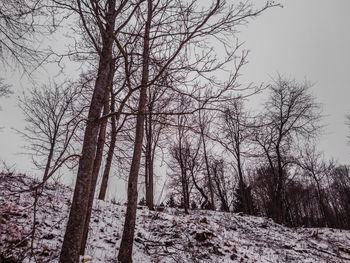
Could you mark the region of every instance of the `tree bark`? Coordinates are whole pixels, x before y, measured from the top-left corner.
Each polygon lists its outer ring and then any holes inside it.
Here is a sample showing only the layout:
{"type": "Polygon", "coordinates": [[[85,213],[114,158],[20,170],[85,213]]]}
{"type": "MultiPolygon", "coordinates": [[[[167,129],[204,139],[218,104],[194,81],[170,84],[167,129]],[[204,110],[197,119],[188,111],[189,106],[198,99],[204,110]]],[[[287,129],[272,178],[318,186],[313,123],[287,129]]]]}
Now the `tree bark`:
{"type": "Polygon", "coordinates": [[[128,182],[128,201],[123,232],[118,260],[124,263],[132,263],[132,251],[136,219],[137,201],[138,194],[137,187],[138,177],[141,159],[144,130],[144,124],[147,100],[147,91],[149,76],[150,36],[150,31],[152,16],[152,0],[148,0],[148,10],[144,38],[143,61],[142,77],[141,84],[137,117],[136,122],[136,131],[133,155],[128,182]]]}
{"type": "Polygon", "coordinates": [[[52,143],[51,141],[51,143],[49,153],[45,169],[43,177],[43,182],[47,181],[50,168],[52,159],[53,158],[53,154],[55,145],[55,138],[52,143]]]}
{"type": "Polygon", "coordinates": [[[206,169],[208,178],[208,184],[210,193],[211,205],[211,209],[214,210],[215,210],[215,206],[214,193],[212,181],[209,166],[209,162],[207,154],[206,145],[204,137],[204,129],[202,126],[202,122],[201,124],[201,135],[203,144],[204,156],[206,165],[206,169]]]}
{"type": "Polygon", "coordinates": [[[83,230],[87,212],[93,165],[96,153],[97,140],[99,129],[99,119],[103,105],[106,91],[110,65],[112,57],[113,34],[115,22],[115,0],[110,0],[108,3],[108,11],[106,27],[103,36],[104,40],[99,62],[98,73],[92,97],[85,130],[81,156],[72,203],[63,243],[61,252],[59,262],[64,263],[75,263],[79,261],[79,256],[83,234],[83,230]]]}
{"type": "MultiPolygon", "coordinates": [[[[100,125],[100,129],[98,139],[96,154],[92,173],[92,177],[89,196],[88,207],[84,226],[83,237],[81,245],[81,250],[79,254],[84,255],[85,251],[85,247],[87,242],[89,226],[92,213],[93,202],[94,200],[98,176],[100,169],[103,155],[103,151],[106,137],[107,119],[104,119],[100,125]]],[[[106,93],[104,105],[103,115],[109,114],[110,109],[109,92],[112,88],[111,86],[113,81],[114,73],[114,63],[111,63],[110,66],[108,83],[109,89],[106,93]]]]}
{"type": "Polygon", "coordinates": [[[152,112],[153,108],[152,106],[152,102],[150,102],[150,104],[148,108],[149,110],[148,118],[146,118],[146,134],[147,138],[146,149],[146,178],[145,182],[146,186],[146,203],[148,207],[150,210],[154,210],[154,188],[153,190],[154,184],[154,165],[153,160],[154,162],[152,147],[153,130],[152,127],[152,112]]]}
{"type": "MultiPolygon", "coordinates": [[[[106,193],[108,185],[109,176],[113,158],[116,141],[117,130],[116,125],[116,120],[114,116],[113,116],[111,120],[111,140],[108,152],[104,171],[103,175],[99,194],[98,199],[101,200],[105,200],[106,193]]],[[[111,88],[111,107],[110,105],[111,112],[115,112],[115,96],[111,88]]]]}

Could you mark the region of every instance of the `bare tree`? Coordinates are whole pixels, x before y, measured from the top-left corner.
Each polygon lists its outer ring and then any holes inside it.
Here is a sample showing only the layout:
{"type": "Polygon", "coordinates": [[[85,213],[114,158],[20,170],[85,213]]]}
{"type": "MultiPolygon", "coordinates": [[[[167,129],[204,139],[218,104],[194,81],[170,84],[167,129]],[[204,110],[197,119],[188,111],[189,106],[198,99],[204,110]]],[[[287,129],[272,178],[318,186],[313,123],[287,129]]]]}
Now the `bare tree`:
{"type": "Polygon", "coordinates": [[[298,83],[297,81],[285,79],[279,76],[270,89],[270,96],[265,106],[265,110],[261,118],[261,125],[257,130],[255,140],[260,147],[270,167],[269,171],[273,176],[274,193],[273,202],[273,218],[278,222],[282,223],[285,219],[285,208],[284,204],[285,196],[285,183],[288,176],[287,171],[287,167],[293,162],[293,149],[297,150],[298,141],[303,139],[312,140],[320,131],[321,127],[319,122],[321,117],[319,104],[316,103],[315,98],[309,93],[310,83],[298,83]]]}
{"type": "Polygon", "coordinates": [[[84,110],[84,106],[78,105],[75,102],[79,97],[81,93],[81,88],[72,86],[71,83],[64,83],[60,85],[56,84],[51,87],[44,86],[41,88],[33,88],[29,94],[23,94],[19,102],[19,106],[24,114],[27,123],[24,130],[16,132],[22,135],[29,145],[26,146],[32,157],[33,162],[39,169],[43,169],[43,184],[63,165],[69,161],[76,160],[79,155],[74,144],[74,137],[82,120],[82,114],[84,110]]]}
{"type": "Polygon", "coordinates": [[[84,136],[82,151],[82,156],[79,163],[77,179],[71,208],[60,257],[60,262],[78,262],[81,247],[88,208],[88,197],[90,193],[94,159],[96,154],[101,112],[103,107],[106,94],[109,90],[108,79],[110,66],[113,60],[113,44],[120,31],[127,23],[130,19],[134,9],[133,4],[128,1],[121,1],[118,6],[115,0],[107,0],[104,6],[100,5],[99,1],[88,1],[78,0],[76,3],[55,1],[55,3],[63,8],[67,8],[79,16],[82,27],[89,41],[97,54],[99,59],[96,79],[92,97],[90,101],[90,106],[84,136]],[[117,21],[119,26],[116,29],[116,17],[123,15],[121,21],[117,21]]]}
{"type": "Polygon", "coordinates": [[[10,59],[25,70],[30,66],[36,66],[40,65],[45,57],[43,51],[40,46],[34,44],[42,41],[38,41],[38,36],[42,37],[45,34],[51,34],[59,23],[59,20],[55,20],[53,17],[55,12],[44,0],[9,0],[0,2],[0,60],[6,66],[10,65],[10,59]]]}
{"type": "Polygon", "coordinates": [[[230,198],[232,201],[232,193],[231,195],[233,189],[232,178],[231,178],[225,174],[225,163],[223,159],[212,159],[210,165],[211,171],[213,176],[213,180],[215,183],[217,196],[218,196],[221,203],[221,208],[219,208],[223,211],[229,212],[231,203],[230,198]]]}
{"type": "Polygon", "coordinates": [[[239,183],[238,188],[240,192],[240,197],[242,200],[243,212],[249,214],[253,214],[253,209],[252,204],[249,197],[249,190],[245,178],[244,173],[243,160],[246,155],[246,153],[253,125],[249,115],[244,109],[243,101],[237,97],[227,104],[227,108],[225,108],[222,117],[223,123],[222,123],[218,140],[223,147],[233,156],[235,164],[234,164],[239,183]]]}
{"type": "MultiPolygon", "coordinates": [[[[104,145],[105,145],[107,128],[107,118],[106,120],[101,121],[98,138],[94,162],[92,174],[90,190],[89,196],[87,213],[84,226],[83,238],[82,241],[80,254],[83,255],[85,254],[85,247],[87,242],[89,226],[92,212],[92,208],[94,199],[98,176],[100,169],[102,161],[104,145]]],[[[115,65],[114,60],[110,65],[108,78],[107,83],[109,87],[109,90],[112,90],[112,86],[115,70],[115,65]]],[[[110,103],[109,98],[110,92],[106,92],[104,100],[103,116],[104,115],[108,114],[110,110],[110,103]]]]}
{"type": "MultiPolygon", "coordinates": [[[[244,24],[248,18],[259,14],[264,10],[272,6],[269,2],[262,9],[254,10],[249,4],[226,6],[224,2],[217,0],[208,10],[200,9],[203,15],[198,15],[195,3],[186,3],[178,2],[178,6],[170,4],[170,1],[161,1],[152,8],[152,2],[147,0],[147,5],[142,5],[143,1],[121,1],[118,7],[115,0],[106,1],[104,6],[98,1],[86,1],[80,0],[75,3],[68,1],[53,1],[62,8],[68,8],[70,12],[77,13],[80,19],[79,28],[84,32],[83,36],[94,50],[95,57],[99,59],[97,76],[90,106],[84,138],[75,191],[60,258],[61,261],[76,261],[81,247],[82,227],[85,221],[88,204],[86,197],[90,194],[93,164],[96,153],[97,141],[99,126],[104,119],[122,114],[121,109],[100,117],[106,92],[109,92],[107,81],[110,64],[113,58],[112,52],[114,42],[124,58],[130,56],[122,42],[124,36],[134,35],[141,36],[143,50],[134,50],[139,62],[137,70],[131,72],[125,63],[125,79],[129,90],[131,81],[135,86],[130,88],[134,91],[140,91],[140,95],[137,112],[130,113],[137,115],[134,153],[129,177],[128,190],[128,205],[119,259],[124,262],[130,262],[131,256],[137,201],[137,180],[140,164],[144,126],[144,118],[147,100],[147,88],[152,86],[168,69],[187,69],[191,72],[197,72],[199,67],[203,73],[218,69],[235,58],[233,54],[238,50],[239,45],[231,48],[226,59],[220,62],[210,56],[213,52],[212,48],[194,64],[185,54],[189,54],[185,47],[191,45],[194,50],[203,46],[203,40],[206,36],[210,36],[229,49],[232,42],[230,38],[234,32],[229,25],[237,25],[244,24]],[[163,61],[158,68],[149,69],[149,61],[151,50],[163,61]],[[135,17],[136,26],[127,28],[128,21],[135,17]],[[150,32],[152,22],[157,25],[157,29],[150,32]],[[138,32],[128,31],[130,28],[138,30],[138,32]],[[217,14],[217,19],[209,19],[217,14]],[[167,43],[166,48],[159,43],[167,43]],[[151,38],[157,42],[150,43],[151,38]],[[142,17],[147,12],[147,18],[142,17]],[[147,21],[144,28],[144,21],[147,21]]],[[[231,74],[226,82],[221,84],[222,90],[211,94],[211,98],[219,98],[223,92],[233,88],[238,69],[244,64],[246,54],[243,54],[235,67],[236,71],[231,74]]],[[[185,72],[182,78],[189,74],[185,72]]]]}
{"type": "Polygon", "coordinates": [[[334,168],[334,162],[325,163],[322,153],[317,152],[315,145],[311,146],[306,144],[305,148],[300,154],[297,159],[297,165],[301,167],[306,174],[306,176],[310,176],[316,184],[317,195],[317,199],[322,213],[323,225],[327,227],[334,227],[333,216],[331,213],[329,205],[329,201],[325,191],[323,188],[327,186],[327,177],[329,177],[332,172],[334,168]]]}
{"type": "Polygon", "coordinates": [[[350,167],[346,165],[340,165],[334,169],[331,175],[332,179],[332,182],[329,186],[329,197],[330,195],[335,218],[337,223],[336,227],[350,229],[350,167]]]}
{"type": "Polygon", "coordinates": [[[142,67],[142,75],[141,84],[136,121],[135,141],[134,145],[132,161],[129,175],[127,196],[128,202],[122,238],[120,247],[120,251],[118,255],[118,260],[124,263],[132,262],[132,251],[136,219],[137,197],[138,197],[137,188],[138,175],[141,161],[142,148],[144,132],[144,124],[147,100],[147,87],[149,80],[150,50],[150,32],[153,13],[153,4],[151,0],[147,0],[147,16],[143,40],[142,67]]]}
{"type": "Polygon", "coordinates": [[[202,143],[203,147],[203,154],[205,162],[207,179],[208,179],[208,186],[210,194],[210,200],[211,210],[215,210],[214,188],[212,177],[210,169],[209,159],[208,155],[207,142],[206,136],[209,131],[210,127],[209,124],[211,123],[210,118],[210,117],[204,110],[200,109],[198,113],[198,118],[199,130],[202,143]]]}
{"type": "MultiPolygon", "coordinates": [[[[205,193],[198,185],[195,176],[196,163],[198,158],[199,148],[200,150],[200,146],[197,142],[197,147],[194,146],[196,143],[190,139],[188,126],[189,122],[188,116],[184,116],[178,115],[177,120],[176,131],[174,135],[172,135],[173,141],[170,146],[170,154],[174,162],[168,166],[171,170],[170,176],[172,182],[175,182],[174,185],[181,186],[180,193],[182,202],[185,213],[189,215],[190,203],[191,181],[191,177],[197,190],[208,200],[208,198],[205,193]]],[[[183,107],[187,104],[186,100],[182,100],[182,105],[178,108],[183,107]]]]}
{"type": "Polygon", "coordinates": [[[154,189],[155,185],[154,170],[154,166],[156,154],[156,151],[159,145],[161,138],[162,132],[165,126],[165,123],[163,123],[163,116],[159,115],[154,115],[153,112],[158,112],[166,109],[169,102],[171,98],[164,95],[166,91],[166,87],[162,87],[162,83],[158,83],[157,87],[155,87],[148,89],[148,93],[147,114],[145,120],[145,151],[144,149],[145,157],[145,186],[146,204],[152,211],[154,208],[154,189]]]}

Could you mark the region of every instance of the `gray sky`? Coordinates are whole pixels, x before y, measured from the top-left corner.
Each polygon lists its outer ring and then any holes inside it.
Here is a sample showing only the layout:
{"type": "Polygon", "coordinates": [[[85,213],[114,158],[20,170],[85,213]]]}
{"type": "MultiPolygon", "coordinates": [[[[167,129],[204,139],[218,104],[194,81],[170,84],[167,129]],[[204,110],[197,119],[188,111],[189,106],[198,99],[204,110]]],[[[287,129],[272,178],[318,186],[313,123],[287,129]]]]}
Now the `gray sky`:
{"type": "MultiPolygon", "coordinates": [[[[300,81],[307,79],[315,84],[312,89],[313,94],[317,97],[318,101],[323,104],[324,121],[326,125],[325,134],[320,140],[319,148],[325,152],[327,157],[333,157],[341,163],[349,163],[350,157],[350,145],[348,145],[346,136],[350,134],[350,129],[345,126],[345,115],[350,113],[350,17],[350,0],[286,0],[281,2],[284,7],[271,9],[250,23],[247,28],[241,30],[240,39],[245,41],[245,48],[252,50],[248,58],[250,62],[242,72],[244,81],[267,82],[271,82],[270,76],[275,77],[277,72],[300,81]]],[[[257,3],[262,1],[256,0],[257,3]]]]}
{"type": "MultiPolygon", "coordinates": [[[[342,163],[349,163],[350,151],[350,145],[346,144],[346,137],[350,132],[345,125],[345,115],[350,112],[350,87],[349,83],[350,69],[350,17],[348,13],[350,9],[350,0],[287,0],[282,2],[285,8],[276,8],[269,10],[253,21],[246,28],[242,28],[239,39],[246,42],[244,47],[251,50],[249,57],[250,62],[242,72],[242,82],[271,82],[270,76],[276,76],[277,72],[302,81],[306,78],[315,84],[312,90],[314,94],[323,105],[323,111],[326,116],[324,120],[327,125],[325,134],[319,144],[319,148],[325,151],[327,157],[333,157],[342,163]]],[[[0,127],[5,127],[0,133],[0,159],[5,160],[11,164],[16,163],[19,170],[28,172],[31,165],[27,157],[15,155],[21,151],[22,140],[10,128],[23,129],[23,117],[16,105],[16,98],[26,86],[26,82],[20,80],[17,75],[9,71],[5,72],[0,68],[0,77],[6,77],[9,83],[13,84],[14,95],[8,99],[1,98],[0,127]]],[[[265,2],[261,0],[254,0],[259,4],[265,2]]]]}

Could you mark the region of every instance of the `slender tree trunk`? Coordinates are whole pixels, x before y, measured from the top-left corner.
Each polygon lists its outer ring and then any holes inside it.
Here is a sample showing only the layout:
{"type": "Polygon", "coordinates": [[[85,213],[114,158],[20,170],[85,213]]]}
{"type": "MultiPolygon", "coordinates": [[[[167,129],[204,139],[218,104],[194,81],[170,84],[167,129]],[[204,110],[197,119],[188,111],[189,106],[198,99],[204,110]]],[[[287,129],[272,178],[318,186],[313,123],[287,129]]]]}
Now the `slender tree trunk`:
{"type": "MultiPolygon", "coordinates": [[[[95,157],[92,175],[89,197],[87,213],[84,226],[83,239],[82,239],[80,255],[84,255],[87,241],[88,237],[89,226],[92,213],[92,209],[94,200],[98,176],[100,170],[103,154],[103,152],[106,136],[107,119],[100,124],[100,128],[97,146],[96,156],[95,157]]],[[[103,114],[104,115],[108,114],[110,110],[109,103],[109,92],[106,93],[103,114]]],[[[114,74],[114,70],[113,63],[111,63],[109,80],[108,81],[110,89],[114,74]]]]}
{"type": "MultiPolygon", "coordinates": [[[[113,116],[111,120],[111,140],[107,155],[107,157],[104,171],[103,175],[99,194],[98,199],[101,200],[105,200],[106,193],[108,185],[109,176],[113,158],[116,141],[117,130],[116,125],[116,120],[114,116],[113,116]]],[[[115,112],[115,96],[112,89],[111,90],[111,104],[110,109],[111,107],[111,112],[115,112]]]]}
{"type": "Polygon", "coordinates": [[[131,166],[128,183],[128,201],[123,233],[121,245],[119,254],[118,258],[121,262],[126,263],[132,262],[131,258],[133,243],[135,225],[136,219],[137,199],[138,195],[137,188],[138,175],[140,166],[141,159],[142,145],[144,126],[143,127],[145,108],[146,103],[145,100],[147,97],[146,86],[141,88],[139,100],[139,104],[137,117],[136,132],[133,156],[131,166]]]}
{"type": "Polygon", "coordinates": [[[227,199],[222,189],[221,188],[217,173],[217,171],[215,175],[215,171],[214,174],[214,180],[216,184],[219,198],[220,198],[223,210],[227,212],[229,212],[229,208],[228,204],[227,199]]]}
{"type": "Polygon", "coordinates": [[[88,205],[88,195],[89,197],[93,165],[96,153],[97,140],[99,129],[99,119],[104,102],[107,87],[110,64],[112,61],[112,54],[113,36],[115,21],[115,0],[108,0],[108,11],[105,33],[103,36],[104,40],[98,67],[98,73],[90,105],[87,122],[85,130],[82,151],[82,156],[80,160],[74,193],[70,212],[61,252],[59,262],[64,263],[77,263],[79,260],[79,255],[83,236],[83,232],[88,205]]]}
{"type": "Polygon", "coordinates": [[[153,167],[154,167],[153,159],[152,142],[153,135],[152,122],[152,105],[148,106],[149,111],[148,118],[146,118],[146,133],[147,137],[146,150],[146,182],[146,203],[149,209],[154,210],[154,195],[153,188],[154,180],[153,182],[154,171],[153,167]]]}
{"type": "Polygon", "coordinates": [[[184,210],[185,214],[189,214],[189,198],[188,187],[186,170],[182,168],[181,170],[181,174],[182,186],[183,194],[184,210]]]}
{"type": "Polygon", "coordinates": [[[239,178],[240,183],[239,181],[241,187],[240,188],[243,205],[243,207],[244,213],[248,214],[252,214],[253,210],[251,206],[253,206],[252,205],[248,197],[248,192],[247,187],[244,181],[242,166],[241,161],[240,147],[238,143],[236,146],[237,152],[236,151],[237,161],[237,167],[239,178]]]}
{"type": "Polygon", "coordinates": [[[283,196],[283,182],[284,172],[282,166],[282,162],[281,155],[279,149],[279,142],[276,147],[278,170],[277,186],[276,197],[276,219],[277,223],[284,223],[284,215],[283,196]]]}
{"type": "Polygon", "coordinates": [[[206,166],[207,173],[208,179],[208,184],[210,193],[211,205],[211,209],[214,210],[215,210],[214,191],[212,182],[211,175],[209,167],[209,163],[206,148],[206,144],[205,142],[203,128],[200,129],[202,130],[201,133],[203,134],[201,134],[203,145],[204,155],[206,166]]]}
{"type": "Polygon", "coordinates": [[[140,93],[138,110],[136,122],[136,129],[134,149],[130,172],[128,182],[128,201],[123,232],[118,260],[124,263],[132,263],[132,251],[136,219],[137,201],[138,194],[137,187],[138,177],[141,159],[144,130],[144,124],[147,100],[147,88],[149,76],[149,65],[150,43],[150,30],[152,18],[152,0],[148,0],[148,11],[146,24],[144,38],[143,63],[141,86],[140,93]]]}

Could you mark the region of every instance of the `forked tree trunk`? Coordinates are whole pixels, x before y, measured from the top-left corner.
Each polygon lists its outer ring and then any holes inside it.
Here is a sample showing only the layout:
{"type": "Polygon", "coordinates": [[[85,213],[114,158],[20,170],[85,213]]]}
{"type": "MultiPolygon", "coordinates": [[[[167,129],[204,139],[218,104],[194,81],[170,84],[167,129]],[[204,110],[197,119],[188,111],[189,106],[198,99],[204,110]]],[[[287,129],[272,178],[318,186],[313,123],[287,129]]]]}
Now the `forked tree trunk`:
{"type": "Polygon", "coordinates": [[[91,179],[94,159],[96,154],[97,140],[99,129],[99,119],[104,102],[107,87],[110,64],[112,60],[112,54],[113,36],[115,21],[115,0],[108,0],[108,11],[106,27],[104,37],[103,45],[99,62],[97,77],[90,105],[87,122],[85,130],[82,151],[82,155],[80,160],[74,193],[70,212],[65,234],[61,252],[59,262],[64,263],[75,263],[79,261],[79,257],[83,235],[83,232],[88,205],[88,198],[90,190],[91,179]]]}
{"type": "MultiPolygon", "coordinates": [[[[105,142],[106,134],[107,123],[107,119],[104,119],[100,125],[96,154],[93,168],[92,177],[89,196],[88,207],[84,226],[83,237],[81,245],[81,249],[80,254],[84,256],[88,235],[88,233],[92,210],[97,182],[98,176],[100,169],[103,155],[103,151],[105,142]]],[[[108,114],[110,110],[109,91],[107,91],[105,98],[103,114],[104,115],[108,114]]],[[[114,74],[114,63],[111,62],[108,82],[109,90],[112,89],[111,85],[112,85],[114,74]]]]}
{"type": "Polygon", "coordinates": [[[127,195],[128,201],[123,232],[118,260],[124,263],[132,263],[132,252],[136,219],[137,201],[138,194],[137,187],[138,177],[141,159],[144,130],[144,125],[147,100],[147,88],[149,76],[149,65],[150,43],[150,31],[152,16],[152,0],[148,0],[148,10],[144,38],[143,61],[142,76],[140,93],[138,111],[136,121],[136,129],[134,149],[130,172],[128,182],[128,191],[127,195]]]}
{"type": "Polygon", "coordinates": [[[83,141],[82,154],[79,164],[78,172],[74,194],[71,208],[60,257],[60,262],[64,263],[71,262],[78,262],[86,215],[87,211],[93,165],[96,153],[97,139],[99,128],[98,120],[103,104],[107,77],[103,70],[107,71],[109,60],[105,58],[101,58],[100,66],[101,70],[97,79],[89,113],[83,141]]]}

